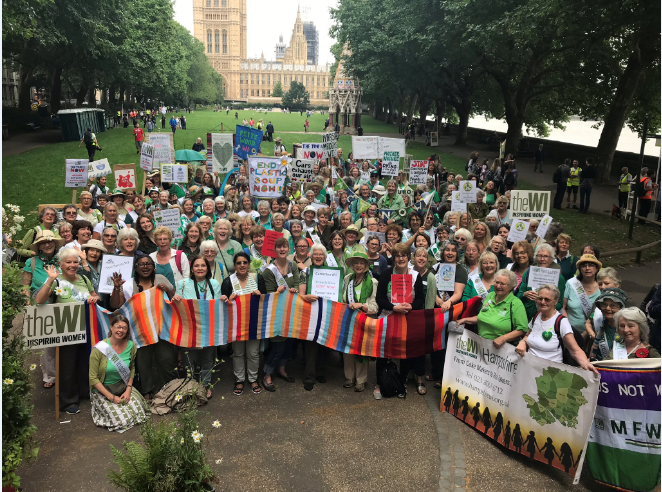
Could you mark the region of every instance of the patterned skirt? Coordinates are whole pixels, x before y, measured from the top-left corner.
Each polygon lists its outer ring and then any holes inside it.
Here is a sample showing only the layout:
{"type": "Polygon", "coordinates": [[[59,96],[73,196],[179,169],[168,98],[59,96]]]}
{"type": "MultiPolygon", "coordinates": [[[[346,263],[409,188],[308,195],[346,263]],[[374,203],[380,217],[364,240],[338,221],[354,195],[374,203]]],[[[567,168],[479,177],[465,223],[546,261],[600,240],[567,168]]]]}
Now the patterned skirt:
{"type": "Polygon", "coordinates": [[[132,392],[130,400],[127,404],[115,404],[111,402],[97,391],[91,391],[92,418],[95,425],[101,427],[106,427],[110,431],[124,432],[132,427],[145,421],[150,413],[148,404],[141,395],[139,391],[132,392]]]}

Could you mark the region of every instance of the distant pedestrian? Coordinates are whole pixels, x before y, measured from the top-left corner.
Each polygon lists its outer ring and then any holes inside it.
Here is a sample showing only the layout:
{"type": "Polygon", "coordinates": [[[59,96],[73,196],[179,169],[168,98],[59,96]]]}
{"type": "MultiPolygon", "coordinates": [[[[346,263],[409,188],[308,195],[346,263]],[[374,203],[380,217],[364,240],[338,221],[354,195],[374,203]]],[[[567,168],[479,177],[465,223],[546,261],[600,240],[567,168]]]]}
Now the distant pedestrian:
{"type": "Polygon", "coordinates": [[[98,143],[96,138],[96,134],[92,133],[91,128],[87,128],[79,144],[79,149],[84,142],[88,153],[88,158],[90,162],[94,161],[95,153],[98,147],[98,143]]]}
{"type": "Polygon", "coordinates": [[[618,205],[620,209],[627,209],[628,197],[631,187],[631,183],[633,179],[632,175],[628,171],[628,167],[623,167],[618,186],[618,205]]]}
{"type": "Polygon", "coordinates": [[[570,159],[565,159],[564,163],[560,165],[554,173],[552,179],[557,184],[557,188],[554,200],[554,208],[560,210],[562,209],[563,199],[567,188],[567,184],[570,174],[570,159]]]}
{"type": "Polygon", "coordinates": [[[334,126],[334,131],[339,134],[340,132],[340,126],[338,122],[336,120],[335,128],[334,126]]]}
{"type": "Polygon", "coordinates": [[[154,126],[155,126],[150,117],[147,122],[147,129],[148,133],[149,133],[153,132],[154,126]]]}
{"type": "Polygon", "coordinates": [[[165,112],[164,114],[163,112],[161,121],[162,125],[162,129],[165,129],[166,127],[166,121],[165,112]]]}
{"type": "MultiPolygon", "coordinates": [[[[143,129],[139,127],[140,126],[136,124],[135,126],[134,124],[134,129],[133,134],[135,138],[135,145],[137,150],[137,154],[141,154],[140,153],[143,141],[144,134],[143,129]]],[[[174,134],[174,129],[173,132],[174,134]]]]}
{"type": "Polygon", "coordinates": [[[590,197],[592,190],[592,181],[597,175],[595,166],[592,165],[593,161],[593,158],[587,158],[585,167],[581,170],[580,177],[580,183],[579,187],[580,199],[580,207],[579,212],[586,214],[590,205],[590,197]]]}
{"type": "MultiPolygon", "coordinates": [[[[644,192],[638,196],[639,204],[639,215],[644,218],[647,218],[648,214],[650,213],[652,201],[652,195],[653,191],[657,186],[648,175],[648,168],[644,166],[641,170],[640,184],[637,188],[640,193],[644,192]]],[[[646,225],[646,221],[642,219],[639,219],[638,223],[642,225],[646,225]]]]}
{"type": "Polygon", "coordinates": [[[567,183],[567,208],[571,208],[570,203],[571,193],[573,196],[573,201],[572,208],[577,209],[577,198],[579,187],[580,181],[580,177],[579,177],[581,169],[579,163],[577,159],[572,161],[572,165],[567,183]]]}
{"type": "Polygon", "coordinates": [[[182,130],[186,130],[186,119],[184,115],[182,115],[180,119],[181,127],[182,130]]]}
{"type": "Polygon", "coordinates": [[[274,128],[270,120],[266,127],[266,130],[269,142],[273,142],[273,138],[274,128]]]}
{"type": "Polygon", "coordinates": [[[540,144],[537,151],[535,153],[535,160],[534,171],[535,173],[539,166],[540,168],[540,173],[542,173],[543,157],[543,144],[540,144]]]}
{"type": "Polygon", "coordinates": [[[173,135],[175,134],[178,124],[178,122],[174,115],[173,115],[170,120],[169,123],[171,127],[173,135]]]}
{"type": "Polygon", "coordinates": [[[310,120],[306,119],[304,125],[305,132],[308,132],[309,130],[309,121],[310,120]]]}
{"type": "Polygon", "coordinates": [[[238,112],[235,112],[235,120],[238,120],[238,112]]]}

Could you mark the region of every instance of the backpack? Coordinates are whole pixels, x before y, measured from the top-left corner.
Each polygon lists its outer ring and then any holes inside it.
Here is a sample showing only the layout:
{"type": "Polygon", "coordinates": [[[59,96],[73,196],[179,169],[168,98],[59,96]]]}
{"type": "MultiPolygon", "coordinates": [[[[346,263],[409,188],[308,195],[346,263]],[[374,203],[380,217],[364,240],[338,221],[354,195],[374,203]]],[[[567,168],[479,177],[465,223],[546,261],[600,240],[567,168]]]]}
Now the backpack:
{"type": "Polygon", "coordinates": [[[553,172],[552,179],[553,183],[560,183],[562,179],[562,175],[561,166],[559,166],[554,173],[553,172]]]}
{"type": "Polygon", "coordinates": [[[380,389],[381,393],[384,398],[399,397],[406,398],[406,388],[394,362],[390,360],[386,362],[386,363],[380,374],[380,389]]]}
{"type": "Polygon", "coordinates": [[[84,134],[83,139],[85,144],[87,145],[91,145],[93,144],[93,140],[91,132],[87,131],[84,134]]]}
{"type": "Polygon", "coordinates": [[[648,190],[646,190],[646,186],[647,184],[650,180],[650,178],[644,178],[643,180],[639,179],[636,184],[636,193],[638,198],[640,198],[644,196],[646,196],[648,190]]]}

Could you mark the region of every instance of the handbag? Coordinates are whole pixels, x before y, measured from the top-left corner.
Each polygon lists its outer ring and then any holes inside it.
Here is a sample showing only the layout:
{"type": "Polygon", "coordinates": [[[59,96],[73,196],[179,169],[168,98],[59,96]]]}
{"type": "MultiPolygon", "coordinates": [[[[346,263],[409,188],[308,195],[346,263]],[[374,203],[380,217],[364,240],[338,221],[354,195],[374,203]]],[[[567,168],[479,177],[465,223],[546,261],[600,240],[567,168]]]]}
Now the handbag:
{"type": "Polygon", "coordinates": [[[115,396],[120,396],[126,391],[127,385],[127,384],[122,381],[119,381],[119,382],[111,384],[103,384],[103,387],[109,391],[109,392],[115,396]]]}

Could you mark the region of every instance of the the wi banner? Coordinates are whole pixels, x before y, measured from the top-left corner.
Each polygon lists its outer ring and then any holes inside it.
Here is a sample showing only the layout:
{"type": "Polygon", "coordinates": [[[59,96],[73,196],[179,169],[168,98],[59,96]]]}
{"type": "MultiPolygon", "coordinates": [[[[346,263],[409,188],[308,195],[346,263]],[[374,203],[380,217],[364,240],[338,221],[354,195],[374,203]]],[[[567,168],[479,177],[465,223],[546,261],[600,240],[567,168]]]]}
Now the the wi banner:
{"type": "Polygon", "coordinates": [[[517,355],[513,346],[507,343],[497,349],[492,342],[464,329],[463,334],[449,333],[442,387],[441,410],[449,413],[506,448],[564,471],[577,479],[581,470],[584,449],[592,423],[599,391],[599,379],[594,373],[527,354],[523,357],[517,355]]]}
{"type": "MultiPolygon", "coordinates": [[[[234,341],[272,338],[278,336],[314,341],[334,350],[345,353],[376,357],[411,358],[445,348],[446,328],[449,321],[475,315],[480,305],[480,297],[458,304],[445,313],[438,309],[412,311],[408,315],[392,314],[380,319],[371,318],[359,311],[352,310],[345,304],[321,299],[310,304],[298,296],[289,293],[239,296],[233,302],[186,300],[173,303],[163,300],[163,293],[154,288],[135,295],[117,311],[128,318],[131,337],[136,346],[140,347],[155,343],[160,338],[182,347],[201,347],[225,345],[234,341]]],[[[91,304],[88,309],[89,340],[92,345],[106,337],[113,313],[91,304]]]]}
{"type": "Polygon", "coordinates": [[[661,416],[660,393],[661,359],[633,359],[625,360],[604,361],[596,364],[601,376],[600,391],[586,454],[586,464],[591,477],[597,481],[626,491],[650,491],[659,485],[661,476],[661,416]]]}

